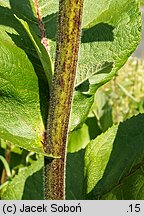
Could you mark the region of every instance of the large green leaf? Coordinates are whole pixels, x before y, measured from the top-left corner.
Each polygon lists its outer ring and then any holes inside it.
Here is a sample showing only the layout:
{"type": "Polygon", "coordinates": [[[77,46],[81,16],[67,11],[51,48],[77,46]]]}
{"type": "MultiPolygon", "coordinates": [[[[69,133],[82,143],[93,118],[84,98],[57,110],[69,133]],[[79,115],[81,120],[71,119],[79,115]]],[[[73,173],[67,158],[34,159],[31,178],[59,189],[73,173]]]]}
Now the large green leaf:
{"type": "MultiPolygon", "coordinates": [[[[76,80],[75,85],[77,91],[80,91],[85,94],[91,95],[93,96],[98,88],[102,85],[110,80],[116,73],[121,66],[125,63],[127,59],[134,50],[138,44],[140,40],[141,30],[141,15],[136,1],[126,0],[120,1],[112,0],[107,3],[102,0],[100,1],[95,1],[94,5],[95,4],[103,6],[101,7],[96,7],[100,9],[99,10],[98,14],[95,10],[95,18],[83,29],[82,36],[82,42],[80,50],[79,60],[76,80]]],[[[94,9],[91,8],[91,3],[87,8],[88,12],[86,13],[88,17],[89,10],[93,10],[94,14],[94,9]]],[[[72,114],[76,110],[72,109],[72,114]]],[[[83,112],[80,108],[78,112],[83,112]]],[[[83,20],[86,20],[85,16],[83,20]]],[[[73,102],[73,108],[75,105],[73,102]]],[[[83,122],[83,118],[81,121],[83,122]]]]}
{"type": "Polygon", "coordinates": [[[87,199],[133,199],[144,198],[143,190],[140,190],[140,188],[144,187],[143,158],[144,160],[144,115],[139,115],[130,119],[125,122],[111,128],[106,132],[97,137],[97,138],[89,143],[86,149],[85,160],[85,179],[87,186],[87,199]]]}
{"type": "Polygon", "coordinates": [[[30,39],[25,31],[23,27],[15,17],[12,10],[4,7],[0,7],[1,20],[0,23],[0,80],[0,137],[28,150],[43,154],[44,152],[42,143],[43,137],[44,127],[47,116],[48,104],[48,83],[42,66],[39,60],[33,45],[30,39]]]}
{"type": "MultiPolygon", "coordinates": [[[[105,4],[107,6],[100,9],[99,13],[95,13],[95,20],[85,28],[83,29],[82,38],[82,42],[79,60],[79,64],[76,83],[76,86],[83,82],[85,80],[89,78],[89,84],[99,86],[108,81],[125,62],[130,55],[136,47],[140,41],[141,21],[141,15],[136,1],[126,0],[118,1],[112,0],[105,4]]],[[[103,4],[105,0],[101,0],[96,4],[103,4]]]]}
{"type": "Polygon", "coordinates": [[[48,83],[43,80],[45,80],[43,76],[39,77],[36,73],[33,66],[24,52],[14,44],[6,40],[2,40],[4,41],[0,41],[0,134],[1,138],[6,139],[12,142],[17,144],[21,147],[25,148],[32,151],[41,152],[42,154],[43,150],[41,141],[42,139],[42,133],[44,130],[44,125],[42,119],[41,112],[43,108],[44,104],[44,100],[46,100],[46,90],[45,93],[42,87],[40,90],[40,86],[45,83],[46,87],[48,83]]]}
{"type": "Polygon", "coordinates": [[[43,190],[43,156],[36,161],[31,164],[31,165],[20,170],[19,172],[6,187],[4,192],[2,193],[2,197],[0,197],[4,200],[42,200],[44,199],[43,190]]]}

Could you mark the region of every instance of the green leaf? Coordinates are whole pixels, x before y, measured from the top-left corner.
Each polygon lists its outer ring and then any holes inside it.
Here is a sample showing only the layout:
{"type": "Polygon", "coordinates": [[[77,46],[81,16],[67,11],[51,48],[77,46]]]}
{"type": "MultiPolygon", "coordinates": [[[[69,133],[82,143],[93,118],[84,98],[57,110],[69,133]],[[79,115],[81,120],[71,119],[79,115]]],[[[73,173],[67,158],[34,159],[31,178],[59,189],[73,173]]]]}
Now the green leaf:
{"type": "Polygon", "coordinates": [[[82,124],[84,125],[79,129],[75,130],[71,133],[69,134],[68,141],[68,147],[67,151],[71,153],[79,151],[80,149],[84,149],[86,146],[90,141],[88,126],[86,124],[82,124]]]}
{"type": "Polygon", "coordinates": [[[139,197],[143,197],[143,192],[138,189],[143,186],[142,180],[144,181],[143,171],[144,147],[144,115],[139,115],[134,117],[121,124],[112,127],[106,132],[97,137],[97,138],[89,143],[86,149],[85,160],[85,181],[87,185],[87,199],[109,199],[110,197],[113,199],[120,199],[120,197],[123,199],[136,199],[139,197]],[[134,182],[137,183],[135,186],[134,182]],[[139,178],[140,174],[142,176],[139,178]]]}
{"type": "Polygon", "coordinates": [[[144,198],[143,187],[144,189],[144,167],[141,163],[131,174],[130,172],[130,175],[123,179],[122,183],[120,184],[119,184],[109,192],[103,196],[102,195],[101,199],[112,200],[143,200],[144,198]]]}
{"type": "Polygon", "coordinates": [[[110,104],[109,103],[109,98],[105,95],[107,94],[102,93],[101,91],[97,91],[95,95],[95,98],[94,103],[92,108],[93,112],[97,118],[98,119],[99,127],[101,128],[102,132],[104,132],[110,127],[113,125],[112,114],[112,108],[110,104]]]}
{"type": "MultiPolygon", "coordinates": [[[[19,48],[14,44],[6,40],[4,41],[0,41],[0,111],[0,134],[1,138],[8,140],[13,143],[14,143],[23,148],[39,153],[44,153],[42,143],[42,133],[44,130],[44,126],[42,116],[41,117],[45,104],[44,100],[46,100],[46,90],[39,87],[44,83],[47,87],[47,83],[44,76],[39,77],[36,73],[32,64],[29,60],[26,54],[19,48]]],[[[3,33],[3,35],[7,33],[3,33]]]]}
{"type": "MultiPolygon", "coordinates": [[[[0,137],[13,143],[17,145],[22,148],[41,154],[45,154],[43,148],[43,143],[42,145],[43,137],[42,135],[45,130],[45,126],[47,117],[49,92],[48,91],[48,82],[42,65],[37,54],[34,46],[31,40],[23,27],[20,22],[16,19],[14,15],[14,11],[15,5],[17,1],[9,1],[12,8],[2,7],[0,6],[1,23],[0,28],[0,137]]],[[[45,53],[41,46],[37,39],[37,42],[40,48],[40,52],[45,53]]],[[[44,63],[48,56],[43,57],[44,63]]],[[[35,26],[37,25],[35,22],[35,26]]]]}
{"type": "MultiPolygon", "coordinates": [[[[94,4],[92,9],[91,2],[87,8],[87,16],[91,17],[89,11],[93,11],[92,14],[93,20],[91,20],[84,17],[84,21],[89,20],[89,24],[83,29],[82,35],[81,44],[77,74],[75,85],[77,91],[79,91],[84,94],[94,95],[97,89],[104,84],[113,78],[116,73],[123,65],[139,43],[141,35],[141,15],[138,6],[137,1],[126,0],[120,1],[112,0],[107,3],[103,0],[93,3],[98,5],[98,11],[94,11],[94,4]]],[[[75,99],[73,103],[75,103],[75,99]]],[[[92,106],[93,100],[91,104],[92,106]]]]}
{"type": "Polygon", "coordinates": [[[52,77],[54,73],[52,63],[52,61],[49,53],[45,48],[41,42],[40,39],[35,33],[31,28],[30,30],[29,24],[28,26],[27,22],[23,21],[24,20],[17,18],[19,17],[15,17],[18,19],[25,29],[31,40],[34,45],[38,55],[43,67],[47,80],[48,80],[49,88],[51,88],[52,82],[52,77]]]}
{"type": "MultiPolygon", "coordinates": [[[[82,83],[84,80],[89,79],[89,85],[95,85],[95,89],[110,80],[121,66],[125,63],[128,57],[134,50],[138,44],[140,40],[141,34],[141,15],[136,1],[126,0],[121,1],[111,0],[108,4],[104,4],[104,6],[100,9],[99,13],[95,13],[95,20],[85,28],[83,29],[82,38],[82,43],[80,53],[78,71],[77,75],[76,86],[82,83]]],[[[102,0],[96,4],[102,5],[106,1],[102,0]]]]}
{"type": "Polygon", "coordinates": [[[83,123],[86,119],[90,109],[93,102],[93,96],[89,96],[85,95],[78,91],[75,91],[74,94],[74,96],[72,108],[70,122],[69,127],[69,131],[75,130],[74,129],[74,128],[82,126],[83,123]]]}
{"type": "Polygon", "coordinates": [[[43,157],[42,157],[37,160],[38,161],[33,162],[30,166],[24,168],[19,171],[18,175],[15,176],[10,183],[6,186],[5,190],[2,195],[2,200],[43,200],[43,157]]]}
{"type": "Polygon", "coordinates": [[[5,0],[4,2],[4,0],[0,0],[0,5],[4,7],[8,7],[9,8],[10,7],[9,0],[5,0]]]}
{"type": "Polygon", "coordinates": [[[102,132],[98,124],[98,121],[95,116],[89,116],[86,121],[87,122],[85,122],[88,127],[90,139],[91,140],[95,138],[102,133],[102,132]]]}
{"type": "Polygon", "coordinates": [[[75,153],[68,153],[67,157],[66,172],[66,199],[69,200],[83,200],[84,198],[84,184],[83,186],[84,180],[84,150],[82,150],[75,153]]]}

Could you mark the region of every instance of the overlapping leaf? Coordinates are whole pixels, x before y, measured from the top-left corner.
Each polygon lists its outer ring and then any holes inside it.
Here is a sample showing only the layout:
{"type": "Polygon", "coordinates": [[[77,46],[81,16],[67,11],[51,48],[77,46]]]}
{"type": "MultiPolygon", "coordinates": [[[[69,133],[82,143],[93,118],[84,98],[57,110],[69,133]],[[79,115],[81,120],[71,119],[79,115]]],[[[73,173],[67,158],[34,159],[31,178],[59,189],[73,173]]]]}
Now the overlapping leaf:
{"type": "Polygon", "coordinates": [[[144,115],[138,115],[117,126],[114,126],[106,132],[98,137],[94,140],[89,143],[86,149],[85,160],[85,179],[87,186],[87,198],[90,199],[134,199],[144,198],[144,194],[142,189],[144,186],[143,182],[144,182],[143,164],[144,154],[144,115]]]}

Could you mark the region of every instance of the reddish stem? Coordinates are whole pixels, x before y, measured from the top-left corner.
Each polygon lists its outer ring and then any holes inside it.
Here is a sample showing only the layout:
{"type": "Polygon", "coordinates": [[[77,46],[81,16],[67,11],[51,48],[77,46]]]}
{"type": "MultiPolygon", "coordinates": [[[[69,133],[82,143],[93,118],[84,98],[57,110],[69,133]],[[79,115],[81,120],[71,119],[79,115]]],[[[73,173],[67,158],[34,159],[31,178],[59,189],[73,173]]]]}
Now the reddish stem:
{"type": "Polygon", "coordinates": [[[37,16],[39,28],[40,30],[41,42],[44,46],[48,53],[49,53],[49,47],[45,32],[44,26],[40,12],[40,10],[38,0],[35,0],[35,5],[37,16]]]}

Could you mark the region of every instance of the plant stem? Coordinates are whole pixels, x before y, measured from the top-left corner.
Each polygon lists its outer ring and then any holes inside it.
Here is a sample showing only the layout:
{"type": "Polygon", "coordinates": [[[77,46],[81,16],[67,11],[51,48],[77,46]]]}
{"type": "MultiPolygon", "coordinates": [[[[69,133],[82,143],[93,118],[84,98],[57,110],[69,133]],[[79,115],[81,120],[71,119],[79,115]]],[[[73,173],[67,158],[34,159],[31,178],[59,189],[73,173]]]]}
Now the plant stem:
{"type": "Polygon", "coordinates": [[[11,176],[11,172],[9,166],[10,160],[11,150],[11,146],[8,142],[6,145],[5,155],[5,159],[3,156],[0,156],[0,160],[3,162],[4,166],[4,168],[2,172],[1,180],[1,184],[3,184],[7,181],[7,177],[10,177],[11,176]]]}
{"type": "Polygon", "coordinates": [[[35,0],[35,5],[38,21],[39,27],[41,35],[41,42],[49,54],[50,49],[49,51],[50,48],[49,47],[48,40],[47,40],[44,28],[44,23],[43,25],[41,14],[40,16],[40,11],[39,4],[38,0],[35,0]]]}
{"type": "Polygon", "coordinates": [[[80,39],[83,2],[83,0],[59,0],[59,9],[58,30],[57,47],[56,54],[55,69],[50,101],[49,116],[48,115],[46,134],[46,145],[45,149],[46,153],[55,155],[61,158],[49,160],[45,157],[45,199],[54,200],[65,199],[65,175],[66,153],[66,148],[68,128],[69,121],[71,108],[72,99],[74,88],[74,82],[75,80],[78,55],[80,39]]]}

